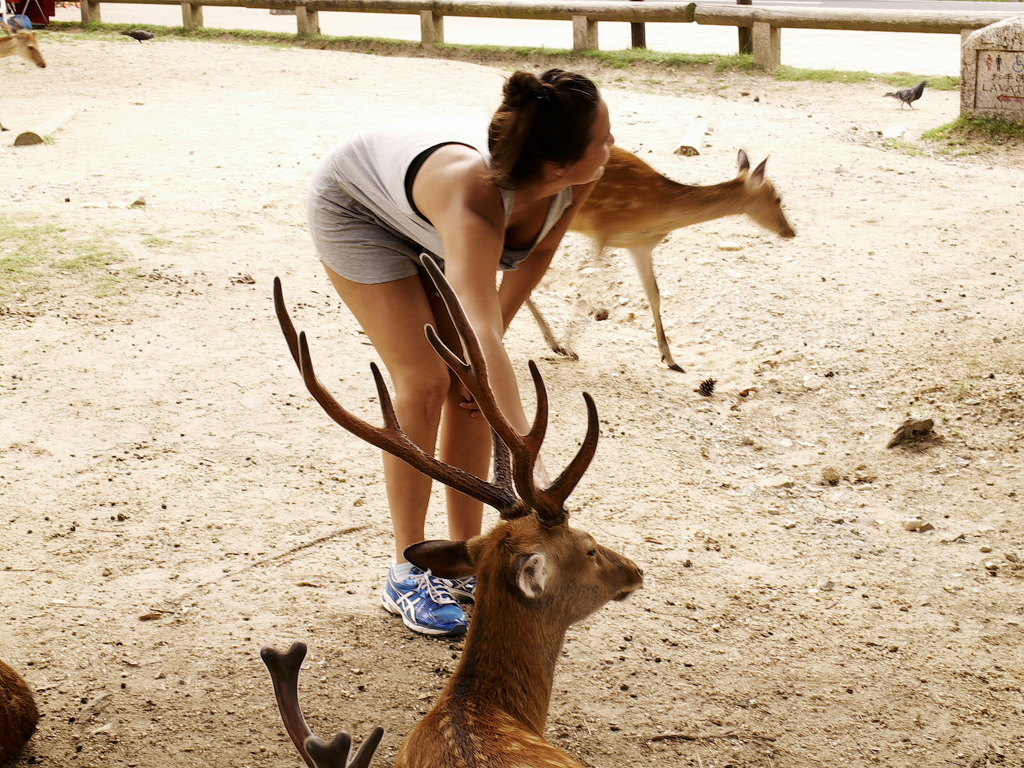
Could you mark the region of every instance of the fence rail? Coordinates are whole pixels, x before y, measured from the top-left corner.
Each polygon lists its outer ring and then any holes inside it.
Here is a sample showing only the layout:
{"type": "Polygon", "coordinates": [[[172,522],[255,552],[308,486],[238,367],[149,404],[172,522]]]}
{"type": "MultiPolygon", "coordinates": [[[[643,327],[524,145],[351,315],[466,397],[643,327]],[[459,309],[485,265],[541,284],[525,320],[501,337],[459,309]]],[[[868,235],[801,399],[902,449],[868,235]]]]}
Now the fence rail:
{"type": "Polygon", "coordinates": [[[181,5],[185,29],[195,29],[203,26],[203,7],[237,7],[295,11],[299,35],[320,34],[319,11],[419,15],[421,24],[421,43],[428,48],[444,42],[443,24],[445,16],[571,21],[573,25],[573,51],[598,49],[598,22],[626,22],[636,24],[648,22],[692,23],[753,29],[754,62],[772,72],[781,63],[781,29],[789,28],[958,34],[964,37],[975,30],[1013,16],[1024,16],[1023,12],[1014,10],[984,13],[853,10],[815,8],[811,9],[772,9],[745,5],[729,6],[681,2],[625,2],[621,0],[584,0],[580,2],[554,2],[547,0],[305,0],[300,4],[286,0],[207,0],[188,2],[177,0],[81,0],[81,11],[83,23],[101,21],[101,2],[167,5],[181,5]]]}

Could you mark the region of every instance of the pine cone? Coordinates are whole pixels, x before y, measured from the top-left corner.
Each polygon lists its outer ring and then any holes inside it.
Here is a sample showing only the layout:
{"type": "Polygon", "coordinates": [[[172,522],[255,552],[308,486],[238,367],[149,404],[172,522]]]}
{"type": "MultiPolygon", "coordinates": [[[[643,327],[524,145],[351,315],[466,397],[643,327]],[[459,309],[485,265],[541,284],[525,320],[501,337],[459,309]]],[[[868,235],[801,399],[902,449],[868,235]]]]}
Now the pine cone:
{"type": "Polygon", "coordinates": [[[702,396],[709,397],[713,394],[716,383],[717,383],[715,379],[709,378],[700,383],[698,390],[697,390],[702,396]]]}

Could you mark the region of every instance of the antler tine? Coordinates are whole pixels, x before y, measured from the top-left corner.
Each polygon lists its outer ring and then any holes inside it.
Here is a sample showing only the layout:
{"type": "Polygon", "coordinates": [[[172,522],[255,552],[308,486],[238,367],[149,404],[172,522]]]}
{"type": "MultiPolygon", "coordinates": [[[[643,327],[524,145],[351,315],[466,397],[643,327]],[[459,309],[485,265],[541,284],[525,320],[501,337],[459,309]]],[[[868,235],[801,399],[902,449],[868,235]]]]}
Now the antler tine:
{"type": "Polygon", "coordinates": [[[328,743],[311,732],[303,716],[298,700],[298,675],[308,647],[303,642],[296,642],[283,654],[270,645],[261,649],[261,656],[270,673],[279,710],[286,729],[308,768],[368,768],[384,732],[380,727],[375,728],[367,738],[352,761],[348,763],[348,757],[351,746],[351,736],[342,730],[328,743]]]}
{"type": "Polygon", "coordinates": [[[440,461],[422,450],[406,436],[398,422],[391,399],[381,373],[375,364],[371,364],[385,426],[381,428],[375,427],[353,415],[337,402],[316,377],[305,334],[296,334],[283,299],[280,280],[275,278],[274,298],[281,328],[308,390],[334,421],[363,440],[397,457],[424,474],[502,512],[516,506],[518,501],[513,494],[466,471],[440,461]]]}
{"type": "Polygon", "coordinates": [[[348,755],[351,747],[351,737],[344,731],[338,733],[330,743],[314,735],[309,736],[305,743],[307,750],[318,768],[369,768],[370,764],[384,732],[383,728],[376,727],[365,740],[351,762],[347,762],[348,755]]]}
{"type": "Polygon", "coordinates": [[[588,424],[586,436],[576,455],[555,481],[547,489],[547,493],[551,494],[562,505],[582,478],[595,454],[599,437],[599,420],[595,402],[589,393],[584,392],[583,396],[586,404],[588,415],[588,424]]]}
{"type": "Polygon", "coordinates": [[[451,368],[474,397],[482,413],[494,432],[507,447],[514,458],[512,472],[516,487],[523,500],[548,522],[555,524],[564,521],[565,512],[561,505],[536,485],[533,477],[535,464],[547,427],[548,402],[543,380],[536,366],[530,364],[537,397],[537,412],[530,432],[525,435],[519,433],[503,416],[489,384],[485,359],[477,337],[454,291],[433,259],[423,253],[420,260],[443,298],[466,354],[465,361],[441,340],[432,326],[425,326],[426,335],[437,353],[451,368]]]}
{"type": "Polygon", "coordinates": [[[301,371],[301,367],[298,349],[298,337],[284,302],[282,284],[280,278],[275,275],[273,291],[274,303],[277,316],[291,354],[296,365],[301,371]]]}

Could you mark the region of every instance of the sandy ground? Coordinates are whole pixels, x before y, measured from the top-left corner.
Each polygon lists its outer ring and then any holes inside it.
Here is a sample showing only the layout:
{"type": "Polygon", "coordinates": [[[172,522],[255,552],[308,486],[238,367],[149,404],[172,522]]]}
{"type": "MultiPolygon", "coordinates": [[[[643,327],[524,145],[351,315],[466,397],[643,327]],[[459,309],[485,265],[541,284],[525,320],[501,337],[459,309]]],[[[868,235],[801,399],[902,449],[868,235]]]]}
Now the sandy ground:
{"type": "MultiPolygon", "coordinates": [[[[571,236],[536,300],[581,355],[577,363],[549,354],[529,317],[517,319],[507,339],[514,361],[538,360],[554,401],[547,464],[564,464],[583,434],[582,389],[594,394],[602,419],[602,441],[592,469],[571,499],[576,524],[638,561],[648,574],[645,589],[571,629],[556,680],[547,737],[592,766],[987,766],[1024,764],[1022,445],[1022,155],[1019,146],[961,158],[885,148],[877,132],[900,122],[915,138],[957,115],[958,94],[928,91],[912,113],[881,97],[885,86],[834,87],[735,75],[601,72],[619,143],[678,180],[706,185],[732,177],[737,149],[765,158],[798,237],[786,242],[737,217],[678,231],[655,253],[664,311],[682,375],[660,365],[640,284],[621,253],[594,273],[587,242],[571,236]],[[893,429],[910,416],[935,420],[934,440],[886,450],[893,429]],[[689,159],[671,154],[695,114],[711,123],[705,154],[689,159]],[[711,398],[693,391],[706,377],[718,380],[711,398]],[[914,515],[933,530],[907,530],[914,515]]],[[[431,704],[453,667],[461,643],[414,637],[377,606],[390,537],[377,452],[333,425],[303,390],[272,315],[271,280],[281,275],[298,325],[309,332],[321,377],[356,413],[377,417],[368,364],[375,357],[314,261],[304,222],[304,190],[314,164],[344,134],[372,123],[452,112],[487,114],[495,105],[504,71],[490,66],[293,49],[48,36],[46,71],[9,62],[0,115],[15,130],[70,107],[76,112],[48,145],[4,150],[0,213],[7,227],[58,226],[44,241],[69,254],[74,243],[118,250],[102,297],[87,278],[46,271],[40,291],[22,279],[0,299],[0,654],[32,683],[45,718],[18,766],[298,766],[279,721],[258,648],[303,638],[312,648],[302,683],[304,705],[316,731],[389,731],[375,765],[388,767],[402,738],[431,704]]],[[[443,515],[434,507],[430,535],[444,536],[443,515]]],[[[0,242],[6,257],[22,240],[0,242]]]]}

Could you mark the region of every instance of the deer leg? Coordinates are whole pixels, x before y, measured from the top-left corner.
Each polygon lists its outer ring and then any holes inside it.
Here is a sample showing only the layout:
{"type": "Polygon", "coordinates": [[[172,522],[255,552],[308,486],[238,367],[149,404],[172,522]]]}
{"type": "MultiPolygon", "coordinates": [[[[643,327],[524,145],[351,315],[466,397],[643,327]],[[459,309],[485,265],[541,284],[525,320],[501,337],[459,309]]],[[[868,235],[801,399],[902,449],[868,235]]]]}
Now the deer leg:
{"type": "Polygon", "coordinates": [[[541,313],[533,301],[532,297],[527,299],[526,303],[534,319],[538,325],[546,342],[551,350],[560,355],[567,357],[572,360],[579,360],[578,355],[574,352],[566,348],[558,342],[546,320],[541,313]]]}
{"type": "Polygon", "coordinates": [[[666,363],[670,369],[680,372],[685,372],[673,359],[663,327],[660,308],[660,293],[653,270],[653,249],[664,239],[661,237],[652,243],[634,248],[627,249],[631,256],[640,278],[652,311],[657,339],[662,361],[666,363]]]}

